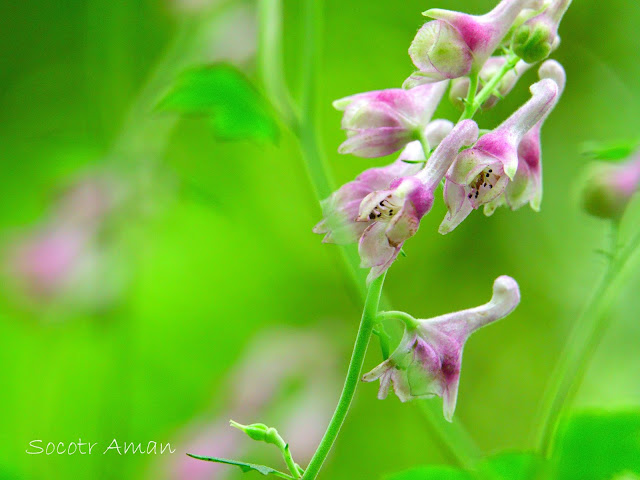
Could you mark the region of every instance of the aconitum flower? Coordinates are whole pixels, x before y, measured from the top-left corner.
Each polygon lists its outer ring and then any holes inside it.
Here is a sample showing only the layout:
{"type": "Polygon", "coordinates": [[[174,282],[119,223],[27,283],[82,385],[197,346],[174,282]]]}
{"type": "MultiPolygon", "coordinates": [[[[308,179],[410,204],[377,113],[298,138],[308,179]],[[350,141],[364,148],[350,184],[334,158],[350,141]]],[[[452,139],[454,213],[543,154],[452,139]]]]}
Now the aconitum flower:
{"type": "Polygon", "coordinates": [[[640,153],[623,163],[618,164],[601,162],[590,165],[587,172],[584,188],[582,192],[582,206],[591,215],[601,218],[619,220],[625,212],[627,206],[640,187],[640,153]]]}
{"type": "MultiPolygon", "coordinates": [[[[323,220],[314,227],[314,233],[326,235],[323,239],[324,243],[347,244],[358,242],[368,223],[356,221],[359,215],[360,205],[366,196],[375,191],[388,189],[393,181],[399,178],[413,175],[419,172],[425,165],[419,161],[425,161],[425,156],[421,142],[416,140],[408,144],[395,162],[384,167],[371,168],[363,172],[354,180],[344,185],[321,203],[323,215],[323,220]]],[[[435,120],[428,125],[424,134],[425,141],[433,148],[437,146],[453,127],[451,122],[444,120],[435,120]]]]}
{"type": "Polygon", "coordinates": [[[423,77],[425,82],[431,82],[462,77],[474,71],[479,71],[491,54],[496,50],[518,16],[524,8],[538,6],[539,0],[503,0],[490,12],[481,16],[476,16],[448,10],[432,9],[422,14],[435,20],[426,23],[418,32],[409,49],[409,54],[414,64],[420,70],[415,75],[423,77]]]}
{"type": "Polygon", "coordinates": [[[391,89],[363,93],[336,100],[333,104],[336,109],[343,111],[342,128],[346,130],[348,139],[339,146],[339,152],[345,154],[349,153],[361,157],[378,157],[388,155],[401,149],[413,140],[419,139],[432,117],[447,87],[448,82],[440,82],[435,84],[421,86],[411,90],[391,89]]]}
{"type": "MultiPolygon", "coordinates": [[[[496,90],[496,94],[490,96],[482,106],[482,110],[488,110],[494,107],[501,98],[509,94],[523,74],[532,66],[524,61],[518,61],[514,68],[506,74],[497,86],[496,90]]],[[[461,109],[465,108],[463,101],[467,96],[470,84],[469,77],[462,77],[453,80],[449,94],[450,99],[454,105],[461,109]]],[[[482,68],[479,75],[480,81],[484,84],[490,81],[503,67],[508,59],[504,56],[490,57],[482,68]]]]}
{"type": "MultiPolygon", "coordinates": [[[[542,183],[541,130],[546,119],[552,110],[550,109],[536,125],[525,134],[518,147],[518,167],[515,177],[507,184],[504,193],[491,202],[484,205],[484,215],[491,215],[498,206],[507,205],[514,211],[529,203],[533,211],[539,211],[543,194],[542,183]]],[[[543,63],[539,70],[539,77],[552,79],[558,86],[558,100],[563,92],[566,81],[566,76],[563,68],[556,60],[548,60],[543,63]]]]}
{"type": "Polygon", "coordinates": [[[502,195],[510,181],[513,180],[518,168],[518,147],[525,134],[540,121],[555,104],[558,96],[558,86],[552,79],[543,79],[530,87],[532,98],[521,107],[497,128],[481,137],[475,145],[459,154],[447,175],[444,191],[445,202],[448,208],[448,212],[440,227],[440,233],[444,234],[450,232],[466,218],[472,210],[491,202],[502,195]]]}
{"type": "Polygon", "coordinates": [[[555,0],[541,13],[523,23],[515,32],[513,36],[513,48],[515,53],[525,61],[529,63],[535,63],[544,59],[551,53],[559,39],[557,32],[560,23],[564,14],[571,3],[571,0],[555,0]]]}
{"type": "Polygon", "coordinates": [[[478,133],[477,125],[472,120],[465,120],[457,125],[440,143],[424,166],[402,162],[407,156],[424,158],[424,153],[419,151],[420,143],[408,147],[398,161],[386,168],[367,170],[355,181],[344,186],[323,203],[324,220],[314,228],[315,233],[325,234],[324,242],[347,243],[358,241],[362,268],[372,268],[367,280],[370,282],[384,272],[395,260],[405,241],[417,232],[420,220],[432,208],[434,192],[462,146],[469,145],[476,140],[478,133]],[[383,183],[383,188],[376,188],[383,183]]]}
{"type": "Polygon", "coordinates": [[[443,415],[448,421],[452,420],[456,405],[464,344],[471,334],[482,327],[505,317],[515,309],[520,300],[519,288],[515,280],[507,276],[501,276],[496,279],[493,286],[493,296],[487,304],[474,308],[423,320],[415,320],[411,316],[400,344],[390,357],[363,377],[363,381],[368,382],[380,380],[379,399],[386,398],[390,385],[401,401],[405,402],[417,398],[430,398],[437,395],[443,398],[443,415]]]}

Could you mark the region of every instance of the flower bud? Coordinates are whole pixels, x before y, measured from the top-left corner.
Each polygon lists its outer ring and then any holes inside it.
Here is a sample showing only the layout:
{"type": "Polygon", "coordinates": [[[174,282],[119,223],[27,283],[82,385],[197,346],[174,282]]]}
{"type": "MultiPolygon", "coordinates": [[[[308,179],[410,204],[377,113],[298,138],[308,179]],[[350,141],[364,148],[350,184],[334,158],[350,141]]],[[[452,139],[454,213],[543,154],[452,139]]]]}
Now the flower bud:
{"type": "Polygon", "coordinates": [[[242,425],[230,419],[230,425],[242,431],[250,437],[251,439],[277,445],[280,438],[275,428],[268,427],[266,424],[257,423],[249,425],[242,425]]]}
{"type": "Polygon", "coordinates": [[[602,163],[594,163],[587,170],[585,182],[582,192],[582,205],[588,214],[601,218],[616,220],[621,218],[633,196],[638,190],[640,186],[640,154],[634,158],[622,164],[602,163]]]}
{"type": "Polygon", "coordinates": [[[555,47],[558,37],[557,31],[561,20],[563,16],[570,4],[572,0],[556,0],[553,4],[540,14],[524,22],[515,32],[513,38],[513,48],[515,53],[528,63],[536,63],[548,57],[555,47]]]}

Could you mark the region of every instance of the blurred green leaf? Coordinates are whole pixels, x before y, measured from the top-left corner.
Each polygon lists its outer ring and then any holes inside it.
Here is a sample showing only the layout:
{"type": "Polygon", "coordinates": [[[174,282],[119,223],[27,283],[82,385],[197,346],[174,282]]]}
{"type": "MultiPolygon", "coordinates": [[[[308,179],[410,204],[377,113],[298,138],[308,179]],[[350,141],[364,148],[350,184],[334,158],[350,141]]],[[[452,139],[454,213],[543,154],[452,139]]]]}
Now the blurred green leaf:
{"type": "Polygon", "coordinates": [[[543,460],[538,456],[531,453],[514,452],[500,454],[486,459],[481,462],[478,467],[479,478],[495,480],[531,480],[536,479],[543,466],[543,460]]]}
{"type": "Polygon", "coordinates": [[[640,474],[640,411],[587,413],[571,417],[561,429],[557,438],[553,456],[558,480],[599,480],[610,479],[621,474],[640,474]]]}
{"type": "Polygon", "coordinates": [[[218,64],[189,70],[180,75],[172,89],[160,102],[158,106],[160,110],[176,112],[189,115],[203,115],[209,117],[215,133],[220,138],[230,140],[250,139],[275,141],[278,136],[278,129],[274,119],[274,114],[265,98],[258,92],[244,75],[232,66],[224,64],[218,64]]]}
{"type": "Polygon", "coordinates": [[[583,145],[582,150],[583,155],[595,160],[600,160],[613,161],[626,159],[640,147],[640,140],[637,139],[612,142],[587,142],[583,145]]]}
{"type": "Polygon", "coordinates": [[[447,466],[425,466],[423,467],[419,467],[393,474],[385,477],[385,480],[473,480],[472,475],[462,470],[447,466]]]}
{"type": "Polygon", "coordinates": [[[286,479],[294,479],[291,476],[267,466],[248,463],[233,460],[214,457],[209,457],[190,454],[186,454],[195,459],[217,463],[225,464],[239,467],[243,473],[254,471],[266,476],[271,475],[286,479]]]}

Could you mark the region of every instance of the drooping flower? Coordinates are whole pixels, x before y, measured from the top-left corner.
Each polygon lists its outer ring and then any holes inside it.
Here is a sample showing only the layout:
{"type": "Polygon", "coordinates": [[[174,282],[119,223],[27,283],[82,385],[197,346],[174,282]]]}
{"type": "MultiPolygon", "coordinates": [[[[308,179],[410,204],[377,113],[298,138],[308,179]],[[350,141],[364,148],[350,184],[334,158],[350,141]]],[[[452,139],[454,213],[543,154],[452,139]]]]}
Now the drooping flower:
{"type": "MultiPolygon", "coordinates": [[[[476,140],[478,133],[477,125],[472,120],[465,120],[457,125],[442,141],[435,150],[424,167],[415,173],[411,171],[407,176],[406,171],[416,169],[415,165],[406,167],[397,162],[384,169],[373,169],[366,172],[355,182],[348,184],[327,200],[323,207],[326,218],[313,230],[317,233],[329,234],[324,241],[339,242],[349,242],[359,238],[359,250],[362,268],[371,268],[368,278],[368,283],[384,272],[397,257],[405,241],[417,232],[421,218],[431,209],[435,190],[453,161],[460,147],[471,144],[476,140]],[[380,180],[387,184],[382,188],[371,191],[363,197],[364,193],[380,180]],[[386,183],[392,174],[397,175],[398,171],[406,174],[392,177],[390,183],[386,183]]],[[[408,154],[414,155],[418,147],[411,148],[408,154]]]]}
{"type": "Polygon", "coordinates": [[[515,53],[525,61],[529,63],[535,63],[544,59],[551,53],[559,39],[557,32],[560,23],[564,14],[567,10],[571,3],[571,0],[555,0],[541,13],[523,23],[515,32],[513,36],[513,48],[515,53]]]}
{"type": "Polygon", "coordinates": [[[333,102],[335,108],[344,112],[342,127],[347,133],[347,139],[339,148],[339,153],[350,154],[362,157],[374,157],[385,156],[401,149],[412,141],[418,139],[429,123],[447,87],[448,82],[441,82],[434,84],[424,85],[408,91],[401,89],[390,89],[357,94],[333,102]]]}
{"type": "MultiPolygon", "coordinates": [[[[364,222],[357,222],[362,201],[366,196],[375,191],[388,189],[393,181],[399,178],[413,175],[419,172],[424,166],[420,161],[425,161],[425,156],[421,143],[417,140],[408,144],[395,162],[384,167],[371,168],[363,172],[354,180],[344,185],[321,203],[323,215],[323,220],[314,227],[314,233],[326,235],[323,239],[324,243],[348,244],[357,242],[368,225],[364,222]]],[[[444,120],[435,120],[428,125],[424,133],[424,138],[432,148],[437,146],[449,133],[454,126],[451,122],[444,120]]]]}
{"type": "Polygon", "coordinates": [[[379,399],[386,398],[390,385],[401,401],[405,402],[417,398],[430,398],[437,395],[443,398],[443,412],[446,419],[451,422],[455,410],[464,344],[471,334],[482,327],[505,317],[515,309],[520,300],[519,288],[515,280],[507,276],[500,276],[494,281],[492,298],[488,303],[475,308],[447,314],[429,319],[417,320],[413,319],[407,326],[400,344],[388,359],[362,377],[365,382],[380,380],[379,399]]]}
{"type": "Polygon", "coordinates": [[[496,50],[518,16],[524,8],[539,6],[540,1],[536,0],[503,0],[490,12],[481,16],[476,16],[449,10],[431,9],[422,14],[435,20],[426,23],[418,32],[409,49],[409,54],[414,64],[420,70],[413,77],[422,77],[424,82],[431,82],[462,77],[473,71],[479,71],[491,54],[496,50]]]}
{"type": "MultiPolygon", "coordinates": [[[[499,206],[506,205],[515,211],[528,203],[534,211],[539,211],[543,194],[542,183],[541,131],[544,122],[553,109],[550,109],[524,136],[518,147],[518,168],[513,180],[508,183],[503,194],[483,206],[485,215],[491,215],[499,206]]],[[[539,77],[543,79],[548,78],[553,80],[558,86],[558,100],[561,96],[566,82],[566,75],[562,66],[556,60],[546,60],[539,69],[539,77]]]]}
{"type": "MultiPolygon", "coordinates": [[[[482,110],[488,110],[492,108],[497,104],[501,97],[506,96],[511,91],[522,76],[532,66],[523,61],[519,61],[512,70],[505,74],[496,89],[496,94],[490,96],[482,106],[482,110]]],[[[450,99],[454,105],[461,109],[465,108],[462,100],[467,96],[470,84],[469,77],[462,77],[453,80],[449,94],[450,99]]],[[[479,76],[482,84],[489,82],[503,67],[507,60],[505,56],[490,57],[481,70],[479,76]]]]}
{"type": "Polygon", "coordinates": [[[521,107],[497,128],[481,137],[475,145],[459,154],[447,175],[444,191],[445,202],[448,208],[448,212],[440,227],[440,233],[444,234],[450,232],[466,218],[472,210],[491,202],[502,195],[510,181],[513,180],[518,168],[518,147],[525,134],[539,122],[556,103],[558,95],[558,86],[552,79],[543,79],[530,87],[533,97],[521,107]]]}
{"type": "Polygon", "coordinates": [[[624,213],[627,206],[640,187],[640,153],[621,164],[601,162],[592,164],[588,168],[582,193],[582,205],[586,212],[596,217],[615,220],[620,219],[624,213]]]}

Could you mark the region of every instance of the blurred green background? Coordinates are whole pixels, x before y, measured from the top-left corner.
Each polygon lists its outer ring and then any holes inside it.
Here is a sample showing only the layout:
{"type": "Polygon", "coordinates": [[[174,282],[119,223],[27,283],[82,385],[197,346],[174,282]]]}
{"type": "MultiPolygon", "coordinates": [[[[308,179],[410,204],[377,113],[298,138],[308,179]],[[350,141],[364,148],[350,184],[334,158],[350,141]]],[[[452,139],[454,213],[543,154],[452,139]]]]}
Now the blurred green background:
{"type": "MultiPolygon", "coordinates": [[[[114,216],[99,243],[108,253],[79,290],[74,287],[60,298],[28,298],[19,293],[9,268],[5,271],[0,306],[0,478],[22,479],[237,478],[234,471],[190,473],[185,451],[212,455],[221,434],[212,434],[194,448],[194,431],[225,421],[229,411],[239,414],[242,422],[286,423],[283,405],[304,405],[289,435],[315,440],[338,394],[359,318],[360,300],[347,276],[336,247],[323,245],[310,231],[321,215],[295,139],[284,128],[278,144],[216,141],[204,119],[177,119],[151,109],[178,73],[188,66],[230,59],[255,80],[255,5],[250,2],[162,1],[42,0],[0,3],[0,223],[3,245],[11,245],[48,220],[61,188],[80,176],[108,170],[128,192],[126,207],[114,216]],[[26,455],[29,441],[77,442],[79,438],[106,446],[116,437],[120,442],[171,442],[175,455],[26,455]],[[275,378],[276,394],[260,382],[285,350],[292,355],[290,363],[313,364],[275,378]],[[266,352],[239,372],[237,365],[266,337],[266,352]],[[308,342],[320,341],[312,361],[304,359],[308,342]],[[250,382],[255,391],[242,400],[236,394],[250,382]],[[269,398],[258,408],[250,403],[262,393],[269,398]],[[268,345],[291,335],[290,343],[268,345]]],[[[579,154],[582,142],[637,137],[640,130],[640,66],[637,49],[640,3],[629,0],[575,0],[561,26],[562,45],[554,56],[567,68],[568,88],[543,130],[545,193],[542,212],[500,210],[489,219],[477,212],[447,237],[436,234],[445,209],[438,203],[387,278],[385,293],[394,306],[423,318],[487,301],[494,277],[508,273],[520,282],[523,303],[508,319],[475,335],[467,346],[455,420],[464,424],[485,452],[533,448],[538,401],[570,329],[605,263],[597,252],[608,236],[606,225],[581,213],[574,194],[584,160],[579,154]]],[[[340,116],[330,101],[350,94],[400,85],[413,68],[406,52],[426,8],[437,7],[480,13],[491,9],[493,0],[445,0],[431,4],[422,0],[326,0],[319,100],[321,140],[337,182],[347,182],[365,168],[387,162],[338,155],[340,116]]],[[[372,478],[416,464],[451,462],[415,406],[376,400],[377,385],[363,383],[322,479],[372,478]]],[[[611,313],[611,326],[577,399],[580,406],[628,406],[640,403],[638,295],[639,275],[635,274],[611,313]]],[[[295,93],[299,91],[302,45],[305,34],[299,0],[284,1],[284,40],[287,77],[295,93]]],[[[476,118],[482,128],[492,128],[529,95],[526,86],[537,77],[530,71],[508,99],[476,118]]],[[[280,464],[275,451],[250,448],[238,432],[230,432],[242,458],[280,464]]],[[[458,112],[443,103],[440,115],[454,120],[458,112]]],[[[366,367],[376,365],[381,354],[371,347],[366,367]]]]}

